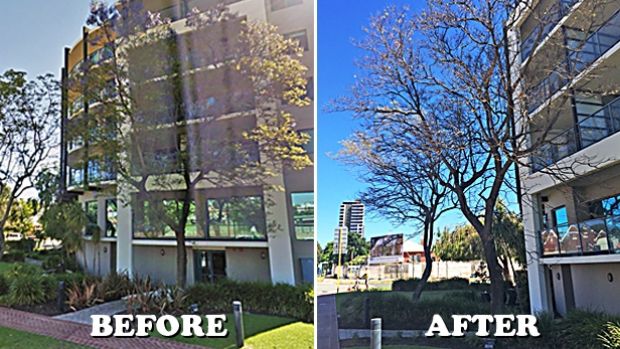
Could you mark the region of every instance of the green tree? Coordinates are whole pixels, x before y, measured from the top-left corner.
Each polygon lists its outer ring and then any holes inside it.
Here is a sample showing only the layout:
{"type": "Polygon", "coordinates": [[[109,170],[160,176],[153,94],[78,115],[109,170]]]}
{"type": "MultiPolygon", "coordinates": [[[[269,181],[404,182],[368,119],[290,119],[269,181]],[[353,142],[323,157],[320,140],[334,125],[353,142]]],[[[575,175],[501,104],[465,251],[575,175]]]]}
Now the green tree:
{"type": "MultiPolygon", "coordinates": [[[[63,202],[54,202],[49,205],[41,217],[41,221],[44,231],[44,236],[62,241],[62,246],[65,252],[68,257],[74,258],[77,252],[83,248],[83,233],[88,223],[88,218],[86,213],[78,201],[65,201],[63,202]]],[[[87,268],[87,263],[86,256],[84,253],[84,267],[87,268]]]]}
{"type": "Polygon", "coordinates": [[[3,198],[3,202],[0,212],[0,260],[3,255],[5,247],[4,240],[4,231],[13,213],[17,215],[12,218],[20,219],[20,212],[14,210],[15,204],[26,190],[33,188],[36,176],[44,169],[54,147],[58,141],[57,129],[59,125],[58,119],[60,96],[60,91],[58,83],[51,74],[28,80],[26,73],[13,70],[9,70],[0,75],[0,192],[3,198]]]}
{"type": "Polygon", "coordinates": [[[16,199],[14,202],[4,230],[19,233],[25,237],[34,235],[34,216],[36,215],[38,208],[38,202],[34,199],[16,199]]]}
{"type": "MultiPolygon", "coordinates": [[[[505,281],[515,282],[510,275],[514,275],[515,268],[514,263],[515,261],[523,266],[526,262],[525,257],[525,247],[522,222],[519,216],[508,209],[504,202],[500,200],[496,206],[493,217],[493,234],[495,238],[495,243],[497,251],[497,259],[502,271],[503,276],[505,281]]],[[[484,259],[483,247],[480,239],[474,228],[469,224],[465,224],[456,227],[453,231],[444,229],[433,249],[434,254],[442,260],[465,261],[484,259]]]]}
{"type": "Polygon", "coordinates": [[[438,239],[433,248],[433,252],[440,260],[459,261],[466,261],[477,260],[483,258],[482,245],[480,239],[472,226],[468,224],[464,224],[456,227],[454,230],[450,231],[446,228],[439,234],[438,239]]]}
{"type": "Polygon", "coordinates": [[[329,263],[335,261],[333,260],[338,257],[334,256],[334,245],[332,241],[331,241],[327,243],[326,244],[324,249],[323,249],[321,257],[320,262],[325,262],[329,263]]]}
{"type": "MultiPolygon", "coordinates": [[[[347,251],[344,257],[343,263],[348,263],[354,260],[359,257],[368,256],[370,248],[369,242],[364,239],[361,234],[354,232],[350,232],[347,237],[347,251]]],[[[359,262],[359,259],[356,260],[359,262]]]]}

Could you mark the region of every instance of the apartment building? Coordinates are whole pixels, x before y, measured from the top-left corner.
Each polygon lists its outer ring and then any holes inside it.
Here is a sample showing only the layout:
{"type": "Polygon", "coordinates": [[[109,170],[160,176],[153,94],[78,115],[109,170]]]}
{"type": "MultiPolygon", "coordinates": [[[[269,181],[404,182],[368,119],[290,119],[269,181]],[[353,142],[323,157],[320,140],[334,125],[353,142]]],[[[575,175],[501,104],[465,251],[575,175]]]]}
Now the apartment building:
{"type": "MultiPolygon", "coordinates": [[[[313,167],[300,170],[285,170],[273,179],[274,184],[285,190],[275,190],[265,193],[261,187],[234,185],[230,186],[200,185],[193,195],[186,231],[187,271],[188,283],[226,278],[243,281],[262,281],[293,284],[312,281],[314,273],[314,214],[313,167]],[[270,200],[269,209],[265,202],[268,193],[270,200]]],[[[165,226],[153,227],[144,213],[146,203],[131,197],[117,179],[117,174],[106,162],[106,154],[98,154],[98,146],[72,135],[72,130],[85,117],[97,116],[101,110],[99,105],[63,85],[65,101],[62,114],[61,175],[65,193],[83,204],[91,223],[84,233],[84,247],[77,259],[93,274],[104,275],[114,270],[149,276],[173,284],[176,278],[176,235],[165,226]],[[92,227],[99,227],[100,239],[93,239],[92,227]]],[[[230,72],[218,68],[217,61],[203,55],[199,48],[189,47],[177,54],[186,55],[181,61],[191,62],[194,73],[189,73],[193,85],[184,91],[195,99],[189,108],[192,121],[180,122],[187,130],[187,137],[225,141],[226,137],[236,137],[257,123],[252,114],[252,101],[230,76],[230,72]],[[209,113],[217,113],[220,121],[201,126],[201,117],[209,113]],[[199,69],[208,63],[214,69],[199,69]],[[225,76],[233,80],[225,83],[225,76]]],[[[304,51],[301,61],[307,67],[308,97],[313,101],[314,51],[314,0],[143,0],[143,6],[149,11],[171,19],[171,27],[179,37],[188,36],[191,45],[191,30],[184,18],[191,9],[208,10],[223,2],[234,13],[249,21],[264,21],[274,25],[286,37],[298,40],[304,51]]],[[[63,69],[63,81],[88,77],[89,71],[80,69],[88,59],[90,69],[96,69],[97,63],[112,58],[105,45],[94,45],[92,39],[102,28],[84,28],[82,37],[71,47],[65,49],[65,65],[63,69]]],[[[160,112],[175,103],[163,95],[148,101],[155,111],[143,113],[145,120],[158,127],[145,138],[158,159],[176,156],[169,152],[171,142],[178,142],[163,126],[170,115],[160,112]]],[[[281,108],[288,110],[294,116],[296,129],[313,137],[313,106],[299,107],[282,104],[281,108]]],[[[225,43],[239,31],[215,30],[209,32],[216,44],[225,43]]],[[[213,157],[215,163],[221,158],[217,147],[204,146],[194,154],[205,157],[213,157]]],[[[161,195],[167,200],[177,200],[174,190],[161,188],[161,195]]],[[[312,159],[314,146],[312,141],[304,147],[312,159]]],[[[164,168],[162,173],[176,173],[174,168],[164,168]]],[[[250,145],[248,152],[257,151],[250,145]]]]}
{"type": "Polygon", "coordinates": [[[519,168],[523,191],[523,209],[531,308],[533,313],[545,311],[562,316],[573,308],[596,310],[620,315],[620,304],[615,297],[620,291],[620,126],[620,1],[534,0],[516,12],[517,24],[510,29],[514,42],[513,51],[519,53],[513,70],[523,80],[520,87],[526,97],[526,103],[520,105],[521,111],[516,123],[531,130],[530,144],[536,139],[545,139],[544,145],[530,157],[529,165],[519,168]],[[552,125],[547,135],[537,135],[538,125],[552,125]]]}
{"type": "Polygon", "coordinates": [[[359,200],[354,200],[352,201],[345,201],[341,203],[339,211],[339,227],[346,227],[349,233],[357,233],[364,237],[364,223],[365,207],[363,203],[359,200]]]}

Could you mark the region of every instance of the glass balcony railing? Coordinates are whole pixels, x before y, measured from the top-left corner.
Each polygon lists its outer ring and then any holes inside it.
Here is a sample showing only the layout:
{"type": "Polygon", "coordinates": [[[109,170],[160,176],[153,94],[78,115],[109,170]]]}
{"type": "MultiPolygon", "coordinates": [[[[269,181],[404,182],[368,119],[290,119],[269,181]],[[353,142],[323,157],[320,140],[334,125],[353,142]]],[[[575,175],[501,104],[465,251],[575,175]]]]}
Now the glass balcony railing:
{"type": "Polygon", "coordinates": [[[578,47],[569,53],[568,58],[571,65],[571,70],[576,73],[583,71],[592,63],[620,41],[620,11],[618,11],[600,27],[592,33],[583,41],[576,41],[578,47]]]}
{"type": "Polygon", "coordinates": [[[601,254],[620,253],[620,216],[611,216],[591,219],[575,224],[569,224],[557,227],[546,229],[540,232],[539,236],[541,249],[541,253],[543,257],[554,256],[570,256],[594,254],[601,254]]]}
{"type": "Polygon", "coordinates": [[[568,83],[569,77],[578,75],[620,41],[620,11],[618,11],[595,31],[588,35],[584,40],[572,39],[574,47],[568,53],[568,67],[563,63],[543,80],[529,91],[528,112],[533,112],[557,91],[568,83]]]}
{"type": "Polygon", "coordinates": [[[587,147],[615,133],[620,131],[620,96],[597,111],[579,121],[577,125],[578,137],[575,137],[575,129],[568,129],[553,137],[540,148],[538,154],[532,158],[532,170],[539,171],[578,151],[587,147]]]}
{"type": "Polygon", "coordinates": [[[572,7],[578,0],[559,0],[557,4],[548,9],[546,18],[541,19],[541,22],[546,23],[544,26],[538,26],[521,42],[521,60],[524,61],[531,55],[534,50],[551,31],[565,15],[569,12],[572,7]]]}
{"type": "Polygon", "coordinates": [[[530,113],[537,109],[546,100],[562,88],[568,82],[567,75],[567,70],[564,64],[562,64],[555,69],[545,78],[530,90],[528,94],[528,112],[530,113]]]}
{"type": "Polygon", "coordinates": [[[574,153],[578,150],[578,144],[576,141],[575,133],[574,129],[567,129],[543,144],[538,151],[538,154],[532,158],[532,168],[534,172],[539,171],[574,153]]]}

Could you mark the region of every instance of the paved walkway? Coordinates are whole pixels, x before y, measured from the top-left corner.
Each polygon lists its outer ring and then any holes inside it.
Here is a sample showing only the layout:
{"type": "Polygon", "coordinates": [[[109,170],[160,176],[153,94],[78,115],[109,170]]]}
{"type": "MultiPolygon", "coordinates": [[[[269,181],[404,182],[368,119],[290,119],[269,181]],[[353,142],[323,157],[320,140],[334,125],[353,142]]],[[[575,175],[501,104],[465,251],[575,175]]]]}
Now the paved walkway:
{"type": "Polygon", "coordinates": [[[54,317],[56,319],[74,322],[88,325],[91,326],[91,315],[116,315],[121,313],[127,311],[127,306],[125,300],[120,300],[113,301],[101,304],[91,307],[74,312],[65,313],[54,317]]]}
{"type": "Polygon", "coordinates": [[[317,296],[317,334],[318,332],[317,341],[317,349],[340,349],[338,334],[338,323],[336,309],[336,301],[334,295],[317,296]]]}
{"type": "Polygon", "coordinates": [[[205,349],[205,347],[190,345],[177,342],[152,338],[94,338],[90,336],[91,327],[87,325],[55,319],[50,317],[21,311],[8,308],[0,307],[0,327],[5,327],[50,337],[78,344],[95,348],[108,349],[131,348],[148,349],[196,349],[200,348],[205,349]]]}

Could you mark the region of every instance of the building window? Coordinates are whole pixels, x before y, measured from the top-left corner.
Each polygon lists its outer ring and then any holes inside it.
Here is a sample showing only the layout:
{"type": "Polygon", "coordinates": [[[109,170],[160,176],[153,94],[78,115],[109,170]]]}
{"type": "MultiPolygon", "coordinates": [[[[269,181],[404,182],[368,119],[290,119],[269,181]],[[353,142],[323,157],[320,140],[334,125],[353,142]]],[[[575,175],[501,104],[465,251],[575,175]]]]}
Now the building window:
{"type": "Polygon", "coordinates": [[[314,266],[315,266],[313,258],[300,258],[300,265],[302,280],[303,283],[306,283],[313,284],[314,280],[314,266]]]}
{"type": "MultiPolygon", "coordinates": [[[[172,219],[177,225],[182,213],[183,201],[176,199],[163,199],[155,201],[140,200],[136,199],[137,203],[134,207],[134,238],[162,239],[175,239],[175,233],[162,217],[166,217],[172,219]]],[[[204,237],[203,233],[199,230],[196,218],[196,206],[194,201],[191,201],[188,217],[185,229],[185,237],[189,239],[204,237]]]]}
{"type": "Polygon", "coordinates": [[[262,240],[266,239],[266,224],[263,204],[263,200],[261,196],[247,196],[243,197],[213,198],[207,199],[207,228],[209,239],[233,239],[256,240],[262,240]]]}
{"type": "Polygon", "coordinates": [[[284,36],[286,39],[290,39],[298,42],[300,47],[305,51],[309,51],[309,44],[306,29],[302,30],[285,34],[284,36]]]}
{"type": "Polygon", "coordinates": [[[85,203],[85,210],[87,218],[87,223],[85,233],[87,236],[91,236],[99,229],[98,224],[97,214],[98,210],[98,206],[97,201],[89,201],[85,203]]]}
{"type": "Polygon", "coordinates": [[[83,177],[84,172],[82,168],[71,168],[70,166],[69,171],[69,186],[80,186],[84,184],[84,175],[83,177]]]}
{"type": "Polygon", "coordinates": [[[303,192],[301,193],[292,193],[291,196],[293,215],[293,220],[295,235],[297,239],[304,240],[309,240],[314,238],[314,192],[303,192]]]}
{"type": "Polygon", "coordinates": [[[105,203],[106,207],[106,237],[116,237],[118,218],[118,208],[116,199],[107,199],[105,203]]]}
{"type": "Polygon", "coordinates": [[[275,11],[290,7],[296,5],[300,4],[304,1],[302,0],[271,0],[271,11],[275,11]]]}
{"type": "Polygon", "coordinates": [[[314,92],[314,79],[315,78],[311,77],[309,79],[308,77],[306,88],[306,97],[310,99],[310,100],[314,100],[315,97],[314,92]]]}

